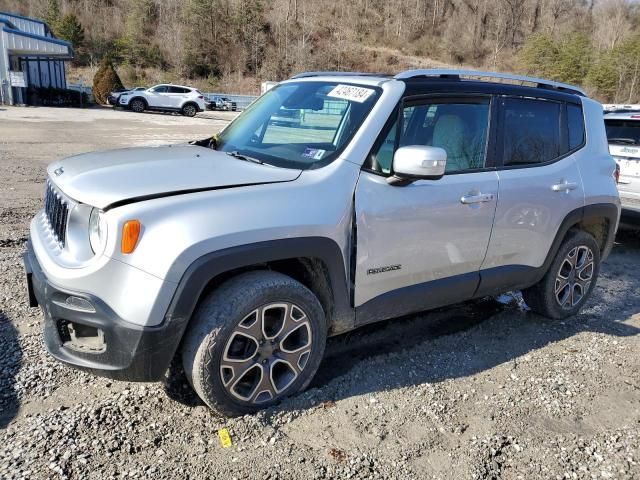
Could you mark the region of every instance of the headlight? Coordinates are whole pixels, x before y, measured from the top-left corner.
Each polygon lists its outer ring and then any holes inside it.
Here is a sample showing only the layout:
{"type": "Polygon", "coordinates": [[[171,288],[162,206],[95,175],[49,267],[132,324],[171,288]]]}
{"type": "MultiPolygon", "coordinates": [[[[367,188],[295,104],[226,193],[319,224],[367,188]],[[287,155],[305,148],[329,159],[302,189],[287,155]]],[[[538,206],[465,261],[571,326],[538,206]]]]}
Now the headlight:
{"type": "Polygon", "coordinates": [[[107,234],[107,223],[104,214],[101,210],[94,208],[91,212],[89,220],[89,229],[88,227],[89,239],[91,248],[95,254],[99,254],[103,252],[106,246],[107,234]]]}

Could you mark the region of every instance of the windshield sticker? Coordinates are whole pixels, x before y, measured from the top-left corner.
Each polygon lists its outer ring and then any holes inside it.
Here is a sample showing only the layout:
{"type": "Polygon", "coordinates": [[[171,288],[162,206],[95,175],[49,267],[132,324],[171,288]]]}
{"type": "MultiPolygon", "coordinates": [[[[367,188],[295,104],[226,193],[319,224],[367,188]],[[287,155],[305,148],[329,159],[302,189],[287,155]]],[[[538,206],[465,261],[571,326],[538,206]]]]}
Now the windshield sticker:
{"type": "Polygon", "coordinates": [[[321,149],[309,148],[305,148],[305,149],[302,155],[303,157],[310,158],[317,160],[323,159],[322,158],[326,152],[325,150],[321,149]]]}
{"type": "Polygon", "coordinates": [[[375,91],[375,90],[367,88],[353,86],[347,85],[337,85],[326,95],[329,97],[342,99],[355,102],[362,103],[366,101],[375,91]]]}

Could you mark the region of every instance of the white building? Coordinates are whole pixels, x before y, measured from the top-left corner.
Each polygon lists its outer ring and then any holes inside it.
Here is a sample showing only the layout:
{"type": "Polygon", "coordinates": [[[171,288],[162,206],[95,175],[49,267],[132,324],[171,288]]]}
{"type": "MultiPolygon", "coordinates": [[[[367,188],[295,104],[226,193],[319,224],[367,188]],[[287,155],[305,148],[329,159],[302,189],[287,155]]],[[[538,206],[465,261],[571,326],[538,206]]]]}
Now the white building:
{"type": "Polygon", "coordinates": [[[73,58],[73,51],[70,43],[60,40],[55,37],[46,23],[39,20],[5,12],[0,12],[0,104],[22,104],[27,103],[27,87],[41,87],[66,88],[65,61],[73,58]]]}

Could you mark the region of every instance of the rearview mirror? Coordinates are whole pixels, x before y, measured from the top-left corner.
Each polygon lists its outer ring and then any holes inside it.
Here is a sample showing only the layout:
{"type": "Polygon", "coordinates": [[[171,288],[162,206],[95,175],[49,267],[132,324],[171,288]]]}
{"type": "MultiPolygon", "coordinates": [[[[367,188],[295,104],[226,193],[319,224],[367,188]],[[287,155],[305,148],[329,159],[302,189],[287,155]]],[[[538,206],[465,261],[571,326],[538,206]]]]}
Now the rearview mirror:
{"type": "Polygon", "coordinates": [[[447,162],[447,152],[442,148],[430,146],[413,145],[398,148],[395,153],[393,159],[393,168],[394,176],[389,178],[389,183],[394,185],[407,184],[419,179],[432,180],[438,180],[444,176],[447,162]]]}

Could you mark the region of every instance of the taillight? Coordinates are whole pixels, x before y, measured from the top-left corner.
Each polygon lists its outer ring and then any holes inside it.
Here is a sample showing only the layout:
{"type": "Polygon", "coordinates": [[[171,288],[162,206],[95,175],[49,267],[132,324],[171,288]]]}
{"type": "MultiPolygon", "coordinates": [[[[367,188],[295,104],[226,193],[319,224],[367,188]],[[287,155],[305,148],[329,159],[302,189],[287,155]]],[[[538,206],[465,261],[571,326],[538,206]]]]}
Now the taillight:
{"type": "Polygon", "coordinates": [[[204,96],[198,96],[198,99],[204,99],[204,96]]]}

